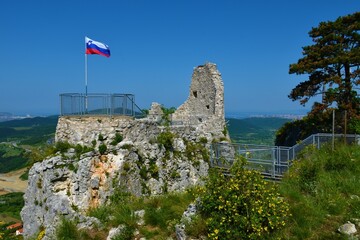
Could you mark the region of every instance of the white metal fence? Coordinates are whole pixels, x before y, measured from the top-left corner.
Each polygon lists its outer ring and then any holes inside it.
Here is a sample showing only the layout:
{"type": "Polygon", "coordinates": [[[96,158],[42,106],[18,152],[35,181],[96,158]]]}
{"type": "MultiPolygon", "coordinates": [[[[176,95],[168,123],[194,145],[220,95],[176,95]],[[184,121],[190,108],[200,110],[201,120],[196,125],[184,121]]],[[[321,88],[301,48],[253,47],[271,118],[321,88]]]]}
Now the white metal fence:
{"type": "Polygon", "coordinates": [[[236,154],[246,158],[248,162],[247,167],[258,170],[267,178],[275,179],[281,179],[284,173],[287,172],[292,162],[306,146],[313,145],[319,149],[324,143],[328,143],[336,140],[336,142],[341,141],[348,143],[353,143],[360,144],[360,135],[351,135],[335,134],[335,135],[324,133],[319,133],[310,136],[292,147],[259,145],[249,144],[235,144],[223,142],[219,143],[213,143],[211,151],[211,167],[218,167],[227,169],[230,168],[234,161],[236,154]]]}
{"type": "Polygon", "coordinates": [[[121,115],[139,117],[144,116],[144,114],[140,108],[135,104],[135,96],[132,94],[108,94],[92,93],[87,95],[78,93],[67,93],[65,94],[60,94],[60,113],[62,116],[77,115],[110,115],[108,116],[121,115]]]}

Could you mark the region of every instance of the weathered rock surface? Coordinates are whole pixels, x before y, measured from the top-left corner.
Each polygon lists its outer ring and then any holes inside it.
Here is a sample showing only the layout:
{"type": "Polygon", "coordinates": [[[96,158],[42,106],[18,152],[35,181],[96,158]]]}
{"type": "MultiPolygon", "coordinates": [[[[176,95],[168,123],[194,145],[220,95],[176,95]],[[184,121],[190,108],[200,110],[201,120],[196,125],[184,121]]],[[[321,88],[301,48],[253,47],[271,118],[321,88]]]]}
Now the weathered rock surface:
{"type": "Polygon", "coordinates": [[[356,227],[354,226],[356,225],[350,222],[348,222],[339,227],[338,231],[342,234],[347,235],[351,235],[356,233],[357,231],[356,227]]]}
{"type": "Polygon", "coordinates": [[[188,187],[201,183],[201,179],[208,174],[209,163],[209,149],[211,141],[227,138],[223,131],[225,126],[223,98],[223,86],[220,75],[214,64],[206,64],[195,69],[190,90],[190,97],[173,115],[174,122],[168,126],[162,124],[162,110],[159,104],[153,103],[149,118],[137,119],[122,116],[112,117],[96,116],[74,117],[60,116],[56,131],[56,141],[64,141],[74,145],[78,144],[94,148],[94,150],[77,157],[73,148],[64,154],[58,154],[34,165],[31,169],[29,175],[29,185],[25,194],[25,205],[21,213],[24,224],[24,235],[26,239],[37,234],[41,228],[45,228],[45,239],[51,239],[61,218],[77,219],[78,227],[91,228],[94,224],[101,225],[97,220],[86,216],[87,210],[105,203],[117,187],[121,186],[136,195],[155,195],[170,191],[181,191],[188,187]],[[107,145],[107,152],[101,156],[98,150],[100,145],[107,145]],[[118,134],[123,137],[122,142],[114,142],[118,134]],[[159,137],[166,138],[167,144],[162,143],[159,137]]]}

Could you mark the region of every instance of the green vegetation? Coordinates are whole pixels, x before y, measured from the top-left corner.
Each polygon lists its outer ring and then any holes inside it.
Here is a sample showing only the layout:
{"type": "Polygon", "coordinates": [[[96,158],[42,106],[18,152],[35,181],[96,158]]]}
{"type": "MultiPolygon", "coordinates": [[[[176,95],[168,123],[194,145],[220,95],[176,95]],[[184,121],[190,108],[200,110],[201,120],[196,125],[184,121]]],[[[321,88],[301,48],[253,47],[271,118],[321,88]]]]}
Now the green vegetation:
{"type": "MultiPolygon", "coordinates": [[[[91,230],[84,229],[78,230],[76,224],[77,226],[77,224],[76,220],[72,220],[64,218],[63,217],[61,221],[59,224],[56,229],[56,239],[59,240],[92,240],[105,239],[106,235],[102,232],[91,230]]],[[[38,235],[37,239],[42,239],[41,235],[42,236],[44,235],[44,231],[40,231],[39,235],[38,235]]]]}
{"type": "Polygon", "coordinates": [[[275,135],[276,131],[284,124],[291,121],[290,119],[279,118],[273,117],[275,118],[264,118],[252,117],[250,118],[241,119],[237,119],[231,118],[227,119],[227,129],[230,135],[231,141],[238,143],[255,144],[270,145],[274,145],[275,135]]]}
{"type": "Polygon", "coordinates": [[[134,239],[134,230],[139,228],[140,236],[149,239],[164,239],[170,236],[174,236],[175,225],[179,222],[183,213],[187,207],[194,200],[194,196],[191,192],[177,193],[173,193],[164,195],[145,198],[139,198],[122,191],[118,191],[110,198],[110,202],[97,208],[90,210],[89,215],[97,218],[104,224],[107,229],[121,225],[124,226],[125,231],[114,239],[134,239]],[[138,224],[139,217],[134,213],[139,210],[146,210],[143,218],[144,224],[140,226],[138,224]]]}
{"type": "Polygon", "coordinates": [[[63,155],[71,148],[75,149],[75,154],[78,160],[80,158],[81,154],[88,152],[95,150],[94,149],[90,147],[79,145],[81,144],[73,145],[67,142],[59,141],[54,144],[56,145],[47,145],[36,149],[34,148],[33,147],[29,156],[30,159],[32,164],[31,165],[36,162],[40,161],[59,152],[59,153],[63,155]]]}
{"type": "Polygon", "coordinates": [[[161,132],[157,137],[157,141],[159,145],[162,145],[165,149],[169,151],[173,151],[173,143],[174,137],[175,137],[173,133],[169,131],[164,131],[166,132],[161,132]]]}
{"type": "Polygon", "coordinates": [[[85,146],[83,146],[79,144],[78,144],[74,147],[77,159],[79,160],[81,155],[87,152],[93,151],[95,149],[85,146]]]}
{"type": "Polygon", "coordinates": [[[360,214],[360,190],[358,186],[360,179],[360,151],[359,146],[355,145],[348,146],[338,145],[333,153],[330,146],[325,146],[318,151],[313,147],[308,147],[294,164],[290,170],[289,174],[285,177],[280,185],[281,192],[289,202],[292,216],[288,221],[288,225],[279,237],[286,239],[345,239],[336,232],[339,226],[354,218],[359,218],[360,214]]]}
{"type": "Polygon", "coordinates": [[[56,239],[60,240],[77,239],[79,238],[79,234],[75,223],[70,220],[63,218],[58,227],[56,233],[56,239]]]}
{"type": "Polygon", "coordinates": [[[123,136],[121,134],[117,133],[116,133],[114,138],[112,142],[111,141],[111,145],[115,146],[116,145],[122,141],[123,140],[123,136]]]}
{"type": "Polygon", "coordinates": [[[331,132],[332,128],[332,111],[336,111],[335,129],[336,133],[355,133],[359,133],[360,119],[360,99],[358,96],[358,88],[360,83],[359,72],[360,63],[358,59],[358,55],[360,46],[360,11],[353,14],[340,17],[334,21],[322,22],[316,27],[312,28],[308,35],[313,39],[313,44],[302,48],[303,57],[299,59],[297,63],[290,64],[289,73],[299,75],[305,75],[306,80],[298,84],[289,94],[289,98],[294,101],[299,101],[301,105],[305,105],[309,100],[320,95],[322,96],[321,102],[314,102],[312,109],[306,118],[285,126],[281,129],[277,135],[276,142],[279,145],[291,146],[296,142],[314,133],[321,132],[331,132]]]}
{"type": "Polygon", "coordinates": [[[55,144],[55,148],[53,150],[53,154],[56,154],[54,153],[59,152],[63,154],[67,152],[71,147],[71,144],[67,142],[64,142],[60,141],[55,144]]]}
{"type": "Polygon", "coordinates": [[[58,119],[58,116],[53,116],[49,117],[42,117],[28,118],[20,120],[14,120],[0,123],[0,142],[16,142],[21,145],[33,145],[44,144],[49,139],[53,138],[55,132],[58,119]]]}
{"type": "Polygon", "coordinates": [[[329,108],[335,104],[339,110],[347,110],[350,116],[357,116],[359,112],[359,100],[357,96],[357,87],[360,83],[358,73],[360,64],[358,59],[360,30],[360,11],[356,13],[338,18],[334,21],[322,22],[316,27],[312,28],[309,34],[313,41],[313,45],[303,47],[303,58],[299,59],[297,63],[290,65],[289,74],[304,74],[308,75],[308,80],[300,83],[290,93],[289,98],[294,101],[299,100],[301,104],[307,103],[309,99],[323,93],[322,103],[315,103],[313,110],[319,112],[329,108]]]}
{"type": "Polygon", "coordinates": [[[105,154],[106,150],[107,152],[107,146],[104,144],[100,144],[102,145],[99,145],[98,149],[100,154],[102,155],[105,154]]]}
{"type": "Polygon", "coordinates": [[[20,219],[20,212],[24,204],[24,200],[23,197],[24,193],[20,193],[17,192],[13,193],[9,193],[4,195],[0,195],[0,222],[6,217],[10,217],[21,220],[20,219]]]}
{"type": "MultiPolygon", "coordinates": [[[[9,121],[0,123],[0,173],[4,173],[30,166],[41,158],[41,156],[46,150],[48,148],[47,141],[53,139],[57,122],[57,116],[53,116],[44,118],[40,117],[9,121]]],[[[23,179],[27,179],[25,175],[23,179]]]]}
{"type": "Polygon", "coordinates": [[[27,166],[28,160],[26,152],[24,149],[15,145],[5,143],[1,143],[0,146],[0,173],[4,173],[16,170],[23,168],[27,166]]]}
{"type": "Polygon", "coordinates": [[[210,154],[208,149],[206,148],[205,143],[206,138],[202,138],[201,140],[200,138],[200,142],[193,142],[187,141],[184,139],[183,138],[186,147],[185,151],[185,155],[189,161],[193,162],[193,163],[195,166],[199,164],[199,159],[203,159],[204,161],[209,163],[210,161],[210,154]]]}
{"type": "MultiPolygon", "coordinates": [[[[200,196],[201,201],[200,208],[200,217],[193,223],[198,225],[203,226],[205,220],[205,232],[195,234],[208,236],[209,239],[263,239],[270,238],[274,232],[283,228],[289,215],[288,205],[278,192],[276,184],[265,181],[259,172],[245,168],[246,161],[243,158],[237,157],[236,161],[230,171],[231,175],[225,175],[220,171],[214,171],[210,174],[205,186],[204,192],[200,196]]],[[[194,230],[190,227],[190,233],[194,230]]]]}
{"type": "Polygon", "coordinates": [[[170,118],[171,114],[175,112],[176,110],[176,108],[175,107],[167,108],[163,106],[161,107],[164,115],[162,117],[163,123],[165,126],[169,126],[171,124],[171,120],[170,118]]]}

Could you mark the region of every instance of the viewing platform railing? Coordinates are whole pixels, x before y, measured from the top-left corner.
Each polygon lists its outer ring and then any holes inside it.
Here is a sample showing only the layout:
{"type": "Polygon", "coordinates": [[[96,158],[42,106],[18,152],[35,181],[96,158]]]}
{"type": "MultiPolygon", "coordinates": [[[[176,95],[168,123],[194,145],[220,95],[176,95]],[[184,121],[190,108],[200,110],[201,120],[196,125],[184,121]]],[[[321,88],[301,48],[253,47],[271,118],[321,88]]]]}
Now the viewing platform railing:
{"type": "Polygon", "coordinates": [[[135,100],[135,95],[131,94],[111,94],[91,93],[86,95],[78,93],[65,93],[60,95],[60,116],[67,116],[99,115],[118,116],[130,116],[138,118],[145,117],[144,112],[136,105],[135,100]]]}
{"type": "Polygon", "coordinates": [[[247,167],[258,170],[263,174],[263,176],[269,179],[278,180],[282,178],[292,164],[292,161],[297,158],[300,152],[304,150],[307,146],[311,145],[319,149],[326,143],[330,144],[334,140],[336,140],[336,144],[343,142],[349,144],[356,144],[360,145],[360,135],[349,134],[345,135],[341,134],[317,133],[319,134],[313,134],[292,147],[258,145],[250,144],[228,143],[224,142],[211,144],[211,167],[216,167],[224,169],[230,169],[233,163],[237,154],[246,158],[248,163],[247,167]]]}

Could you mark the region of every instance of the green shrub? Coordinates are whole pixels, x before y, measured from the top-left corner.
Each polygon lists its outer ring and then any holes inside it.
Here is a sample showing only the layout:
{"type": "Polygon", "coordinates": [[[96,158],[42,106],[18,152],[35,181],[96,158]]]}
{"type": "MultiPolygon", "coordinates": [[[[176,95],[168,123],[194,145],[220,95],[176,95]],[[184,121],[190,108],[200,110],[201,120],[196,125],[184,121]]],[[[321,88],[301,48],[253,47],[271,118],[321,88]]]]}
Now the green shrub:
{"type": "Polygon", "coordinates": [[[183,141],[185,142],[186,149],[185,150],[185,156],[189,159],[187,160],[193,161],[195,165],[199,165],[200,164],[199,160],[202,159],[206,162],[209,162],[210,160],[210,155],[208,149],[201,143],[196,143],[187,141],[183,141]]]}
{"type": "Polygon", "coordinates": [[[203,144],[207,144],[208,142],[207,138],[203,137],[202,136],[199,140],[200,143],[203,144]]]}
{"type": "Polygon", "coordinates": [[[190,222],[185,222],[185,230],[187,235],[193,237],[195,237],[199,239],[207,232],[207,228],[205,219],[201,217],[201,216],[197,214],[192,217],[190,222]]]}
{"type": "Polygon", "coordinates": [[[225,124],[223,131],[222,132],[224,136],[227,136],[228,130],[226,125],[225,124]]]}
{"type": "Polygon", "coordinates": [[[280,229],[285,226],[286,219],[289,215],[288,204],[280,196],[274,184],[265,181],[258,171],[249,170],[244,167],[245,160],[238,156],[232,168],[230,176],[224,176],[224,174],[216,171],[211,173],[206,185],[205,193],[201,197],[201,213],[206,219],[207,230],[209,239],[262,239],[267,237],[270,233],[280,229]]]}
{"type": "Polygon", "coordinates": [[[28,180],[29,174],[29,170],[31,169],[27,169],[20,177],[20,179],[24,181],[28,180]]]}
{"type": "Polygon", "coordinates": [[[71,163],[68,165],[68,169],[71,171],[75,172],[76,173],[78,169],[73,163],[71,163]]]}
{"type": "Polygon", "coordinates": [[[72,221],[65,218],[62,218],[62,219],[59,225],[56,230],[56,239],[59,240],[79,239],[78,230],[75,223],[72,221]]]}
{"type": "Polygon", "coordinates": [[[174,170],[173,170],[170,175],[171,178],[173,179],[180,178],[180,173],[178,171],[174,170]]]}
{"type": "Polygon", "coordinates": [[[100,144],[102,145],[99,145],[98,149],[100,154],[102,155],[106,153],[107,149],[107,146],[104,144],[100,144]]]}
{"type": "Polygon", "coordinates": [[[158,144],[162,146],[168,151],[173,151],[173,143],[174,137],[175,137],[173,133],[169,131],[164,131],[166,132],[162,132],[158,135],[157,140],[158,144]]]}
{"type": "Polygon", "coordinates": [[[129,162],[125,162],[123,166],[123,170],[126,172],[128,172],[131,168],[130,163],[129,162]]]}
{"type": "Polygon", "coordinates": [[[139,173],[141,178],[145,180],[148,180],[147,172],[148,173],[146,166],[142,166],[140,169],[140,172],[139,173]]]}
{"type": "Polygon", "coordinates": [[[109,221],[109,217],[111,214],[111,208],[110,210],[109,206],[103,205],[98,206],[100,207],[95,208],[91,208],[88,213],[89,216],[94,217],[95,217],[100,220],[103,224],[107,224],[109,221]]]}
{"type": "MultiPolygon", "coordinates": [[[[145,224],[161,229],[162,234],[166,236],[170,236],[174,232],[175,226],[181,218],[183,213],[191,202],[195,199],[189,193],[171,193],[161,196],[151,197],[144,202],[145,206],[145,214],[144,216],[145,224]]],[[[159,239],[158,237],[153,239],[159,239]]]]}
{"type": "Polygon", "coordinates": [[[93,148],[95,148],[97,142],[94,138],[91,142],[93,148]]]}
{"type": "Polygon", "coordinates": [[[171,122],[170,116],[172,116],[170,115],[176,111],[176,107],[166,108],[162,106],[163,115],[162,117],[163,123],[165,126],[169,126],[171,122]]]}
{"type": "Polygon", "coordinates": [[[118,132],[117,134],[116,132],[115,137],[111,143],[111,145],[115,146],[123,140],[122,134],[121,136],[118,132]]]}
{"type": "Polygon", "coordinates": [[[68,149],[72,148],[71,147],[70,143],[66,142],[58,141],[60,142],[56,142],[55,146],[55,150],[61,152],[59,153],[64,153],[68,151],[68,149]]]}
{"type": "Polygon", "coordinates": [[[129,144],[125,144],[120,147],[123,149],[131,150],[133,146],[134,145],[129,144]]]}
{"type": "Polygon", "coordinates": [[[101,134],[99,134],[98,139],[100,141],[104,141],[105,140],[103,135],[101,134]]]}
{"type": "Polygon", "coordinates": [[[152,178],[159,179],[159,169],[157,165],[156,164],[156,159],[150,159],[150,163],[149,163],[150,165],[148,171],[150,174],[152,178]]]}
{"type": "Polygon", "coordinates": [[[88,146],[83,146],[79,144],[78,144],[74,147],[75,151],[75,152],[77,159],[80,159],[81,155],[87,152],[93,151],[93,148],[87,147],[88,146]]]}

